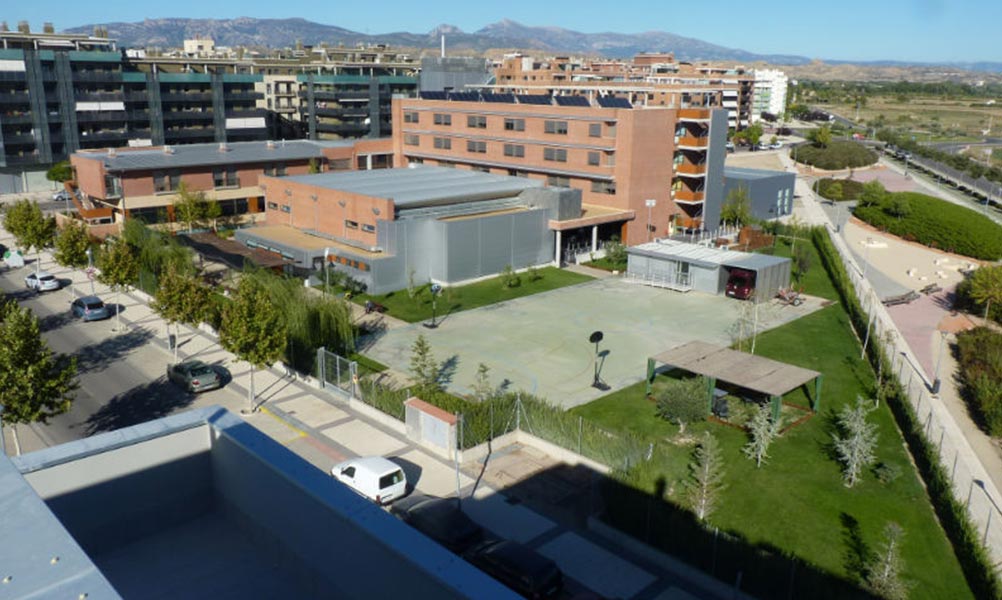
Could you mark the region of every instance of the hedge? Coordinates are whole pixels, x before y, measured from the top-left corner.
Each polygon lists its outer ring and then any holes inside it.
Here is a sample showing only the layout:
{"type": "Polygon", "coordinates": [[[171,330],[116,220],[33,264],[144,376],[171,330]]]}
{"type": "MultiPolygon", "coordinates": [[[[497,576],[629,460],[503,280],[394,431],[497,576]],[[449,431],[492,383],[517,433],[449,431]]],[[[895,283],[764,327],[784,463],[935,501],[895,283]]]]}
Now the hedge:
{"type": "Polygon", "coordinates": [[[827,178],[819,180],[818,185],[818,192],[821,196],[830,200],[850,201],[858,199],[863,187],[863,183],[850,179],[839,179],[827,178]],[[832,198],[831,191],[835,183],[838,183],[841,188],[841,196],[838,198],[832,198]]]}
{"type": "MultiPolygon", "coordinates": [[[[857,142],[849,141],[832,141],[826,146],[806,145],[795,148],[796,160],[801,163],[812,165],[818,168],[828,170],[836,170],[868,166],[877,162],[878,156],[874,151],[857,142]]],[[[790,156],[794,156],[793,151],[790,156]]]]}
{"type": "Polygon", "coordinates": [[[907,240],[916,241],[927,246],[983,260],[997,260],[1002,257],[1002,228],[986,217],[968,208],[926,195],[913,192],[897,192],[889,194],[885,202],[879,204],[855,207],[854,215],[869,224],[907,240]],[[900,216],[893,215],[894,204],[904,201],[908,207],[908,214],[900,216]]]}
{"type": "Polygon", "coordinates": [[[1002,335],[984,326],[958,333],[957,338],[961,379],[976,412],[991,436],[1002,436],[1002,335]]]}

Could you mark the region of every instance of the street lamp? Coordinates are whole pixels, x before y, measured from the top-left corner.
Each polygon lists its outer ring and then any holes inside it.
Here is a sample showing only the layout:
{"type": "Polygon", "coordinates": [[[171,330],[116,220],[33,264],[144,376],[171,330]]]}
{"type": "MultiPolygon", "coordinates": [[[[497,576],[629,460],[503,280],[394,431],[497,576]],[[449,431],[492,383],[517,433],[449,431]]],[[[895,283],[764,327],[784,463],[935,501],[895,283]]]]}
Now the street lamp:
{"type": "Polygon", "coordinates": [[[946,331],[940,331],[941,336],[940,339],[939,350],[936,364],[934,381],[932,385],[931,392],[934,395],[939,394],[941,384],[940,369],[943,357],[944,348],[944,344],[946,336],[946,331]]]}
{"type": "Polygon", "coordinates": [[[430,290],[432,298],[432,317],[430,322],[426,322],[423,324],[426,328],[433,329],[438,327],[438,323],[436,321],[436,305],[437,295],[441,292],[442,288],[440,284],[434,283],[430,286],[430,290]]]}
{"type": "Polygon", "coordinates": [[[324,295],[327,295],[329,291],[329,255],[330,249],[325,246],[324,251],[323,265],[325,278],[325,282],[324,295]]]}
{"type": "Polygon", "coordinates": [[[647,232],[647,241],[650,242],[652,233],[651,229],[652,219],[652,210],[656,205],[656,199],[647,199],[645,202],[646,206],[648,209],[647,232]]]}
{"type": "Polygon", "coordinates": [[[592,387],[604,391],[609,389],[609,385],[602,381],[600,377],[599,358],[600,360],[599,343],[603,340],[604,336],[602,331],[594,331],[589,337],[589,342],[595,344],[594,372],[593,377],[592,387]]]}
{"type": "Polygon", "coordinates": [[[86,248],[86,254],[88,261],[88,267],[87,274],[90,281],[91,293],[92,297],[95,293],[93,280],[94,278],[93,255],[93,251],[91,247],[86,248]]]}

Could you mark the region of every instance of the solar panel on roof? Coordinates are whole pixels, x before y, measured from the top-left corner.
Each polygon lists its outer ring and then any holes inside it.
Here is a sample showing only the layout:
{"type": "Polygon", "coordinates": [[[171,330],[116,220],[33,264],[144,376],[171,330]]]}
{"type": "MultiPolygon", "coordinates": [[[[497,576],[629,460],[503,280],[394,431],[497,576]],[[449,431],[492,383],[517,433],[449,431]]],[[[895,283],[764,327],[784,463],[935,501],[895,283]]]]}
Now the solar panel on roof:
{"type": "Polygon", "coordinates": [[[551,96],[538,94],[532,95],[526,95],[518,94],[516,97],[519,103],[523,104],[546,105],[551,105],[551,96]]]}
{"type": "Polygon", "coordinates": [[[421,91],[419,96],[423,99],[434,100],[447,100],[447,95],[445,91],[421,91]]]}
{"type": "Polygon", "coordinates": [[[482,93],[481,97],[484,102],[501,103],[515,103],[515,98],[514,94],[506,93],[500,94],[486,93],[482,93]]]}
{"type": "Polygon", "coordinates": [[[480,102],[480,96],[478,92],[450,92],[448,95],[449,100],[453,101],[480,102]]]}
{"type": "Polygon", "coordinates": [[[572,106],[589,107],[590,103],[587,97],[583,96],[555,96],[554,98],[557,104],[561,106],[572,106]]]}
{"type": "Polygon", "coordinates": [[[610,108],[632,108],[632,104],[627,99],[618,97],[608,96],[600,97],[597,100],[601,107],[610,108]]]}

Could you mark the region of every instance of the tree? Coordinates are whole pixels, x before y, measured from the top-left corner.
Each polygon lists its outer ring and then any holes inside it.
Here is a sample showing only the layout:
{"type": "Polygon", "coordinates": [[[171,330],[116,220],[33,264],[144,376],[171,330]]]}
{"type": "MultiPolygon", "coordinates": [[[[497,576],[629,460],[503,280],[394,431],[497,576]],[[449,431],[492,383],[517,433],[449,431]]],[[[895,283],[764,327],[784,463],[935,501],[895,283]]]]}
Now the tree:
{"type": "Polygon", "coordinates": [[[190,233],[194,225],[206,218],[207,208],[210,203],[206,198],[204,192],[198,191],[196,192],[190,191],[185,183],[181,182],[178,187],[177,192],[177,197],[173,203],[175,220],[185,224],[190,233]]]}
{"type": "Polygon", "coordinates": [[[721,207],[720,220],[722,224],[729,224],[737,227],[741,227],[748,224],[752,221],[749,192],[747,186],[738,186],[729,191],[725,201],[721,207]]]}
{"type": "Polygon", "coordinates": [[[826,187],[824,195],[834,202],[842,200],[844,196],[844,193],[842,183],[839,181],[830,180],[831,181],[826,187]]]}
{"type": "Polygon", "coordinates": [[[619,236],[613,235],[610,240],[604,244],[605,257],[612,265],[621,265],[624,269],[628,262],[628,255],[626,247],[620,240],[619,236]]]}
{"type": "Polygon", "coordinates": [[[902,194],[890,194],[886,210],[889,214],[898,218],[899,220],[911,214],[911,207],[908,198],[902,194]]]}
{"type": "Polygon", "coordinates": [[[55,250],[54,257],[57,263],[65,267],[78,269],[88,265],[87,250],[91,245],[91,240],[86,225],[79,221],[69,220],[58,233],[55,239],[55,250]]]}
{"type": "Polygon", "coordinates": [[[260,369],[279,360],[285,352],[288,336],[286,326],[280,309],[271,302],[267,291],[254,277],[241,277],[236,294],[223,309],[219,339],[222,346],[240,359],[250,364],[250,383],[248,391],[248,400],[251,412],[257,409],[254,404],[255,399],[254,376],[256,369],[260,369]]]}
{"type": "MultiPolygon", "coordinates": [[[[151,307],[163,317],[168,325],[182,323],[197,325],[205,317],[211,301],[209,288],[197,280],[194,276],[181,273],[173,263],[169,263],[166,269],[159,279],[158,286],[151,307]]],[[[174,344],[174,360],[177,361],[177,345],[174,344]]]]}
{"type": "Polygon", "coordinates": [[[56,228],[55,218],[45,216],[36,202],[26,199],[22,199],[6,207],[4,213],[4,226],[15,238],[18,245],[26,250],[35,249],[36,255],[36,274],[40,269],[41,259],[40,255],[41,249],[51,246],[55,238],[56,228]]]}
{"type": "Polygon", "coordinates": [[[693,377],[679,380],[669,379],[657,397],[656,414],[661,418],[678,425],[683,432],[687,424],[705,420],[709,415],[709,403],[707,399],[707,383],[704,377],[693,377]]]}
{"type": "Polygon", "coordinates": [[[98,276],[99,281],[111,287],[116,293],[116,331],[121,329],[120,316],[120,295],[123,290],[128,290],[136,280],[139,272],[139,262],[133,248],[123,240],[119,238],[109,243],[98,256],[98,265],[100,272],[98,276]]]}
{"type": "Polygon", "coordinates": [[[757,469],[768,457],[768,448],[779,434],[779,423],[771,420],[769,407],[763,404],[755,414],[749,424],[750,441],[742,448],[743,453],[750,459],[755,460],[757,469]]]}
{"type": "Polygon", "coordinates": [[[474,395],[479,402],[484,402],[490,399],[495,393],[495,389],[491,383],[489,377],[489,367],[483,363],[479,363],[473,386],[474,395]]]}
{"type": "Polygon", "coordinates": [[[4,407],[3,421],[12,425],[16,453],[21,454],[16,425],[38,422],[46,423],[51,418],[69,410],[77,384],[75,377],[77,371],[76,358],[54,354],[41,336],[38,320],[30,311],[14,302],[6,302],[0,309],[0,402],[4,407]]]}
{"type": "Polygon", "coordinates": [[[764,133],[764,130],[761,124],[757,123],[746,128],[743,132],[744,138],[753,146],[757,145],[764,133]]]}
{"type": "Polygon", "coordinates": [[[903,566],[900,547],[904,533],[902,528],[897,523],[891,522],[885,526],[883,542],[867,566],[866,581],[866,588],[876,596],[890,600],[904,600],[908,599],[910,584],[901,577],[903,566]]]}
{"type": "Polygon", "coordinates": [[[970,288],[969,295],[976,302],[985,306],[984,319],[988,319],[992,303],[1002,304],[1002,266],[983,266],[978,269],[970,276],[969,283],[970,288]]]}
{"type": "Polygon", "coordinates": [[[222,207],[218,201],[207,201],[204,207],[202,218],[211,225],[213,232],[217,232],[217,221],[222,215],[222,207]]]}
{"type": "Polygon", "coordinates": [[[794,275],[799,284],[803,284],[803,279],[808,272],[812,264],[812,255],[809,247],[805,244],[801,244],[794,247],[793,256],[793,263],[794,275]]]}
{"type": "Polygon", "coordinates": [[[410,372],[415,382],[422,393],[431,394],[439,392],[441,388],[440,367],[433,354],[430,346],[423,334],[419,334],[411,348],[410,372]]]}
{"type": "Polygon", "coordinates": [[[723,458],[717,441],[712,434],[706,431],[694,452],[693,459],[689,466],[690,472],[690,479],[685,482],[684,500],[686,504],[696,515],[699,520],[704,521],[715,509],[721,493],[725,488],[724,480],[723,458]]]}
{"type": "Polygon", "coordinates": [[[843,467],[843,480],[846,486],[851,488],[857,483],[863,468],[873,463],[876,459],[875,451],[878,439],[877,426],[867,421],[867,416],[873,409],[866,405],[861,397],[857,397],[856,406],[844,405],[836,417],[838,432],[832,436],[836,453],[843,467]]]}
{"type": "Polygon", "coordinates": [[[809,132],[809,139],[817,146],[825,148],[832,142],[832,133],[830,125],[823,125],[809,132]]]}
{"type": "Polygon", "coordinates": [[[47,180],[55,182],[64,182],[73,179],[73,172],[72,167],[69,161],[62,161],[57,163],[48,169],[45,176],[47,180]]]}
{"type": "Polygon", "coordinates": [[[870,206],[883,206],[887,201],[889,194],[879,180],[873,180],[863,184],[859,197],[859,205],[863,207],[870,206]]]}
{"type": "Polygon", "coordinates": [[[315,158],[310,158],[308,165],[308,174],[316,174],[321,173],[321,165],[319,160],[315,158]]]}

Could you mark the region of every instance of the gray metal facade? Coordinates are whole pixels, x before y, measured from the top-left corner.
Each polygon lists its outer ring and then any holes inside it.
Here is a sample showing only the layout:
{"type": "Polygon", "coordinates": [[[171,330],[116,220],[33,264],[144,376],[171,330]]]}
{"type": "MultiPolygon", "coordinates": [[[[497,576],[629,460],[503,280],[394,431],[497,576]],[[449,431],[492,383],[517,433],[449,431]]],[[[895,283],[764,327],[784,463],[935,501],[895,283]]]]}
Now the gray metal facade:
{"type": "MultiPolygon", "coordinates": [[[[779,171],[728,167],[723,170],[724,188],[724,199],[736,188],[743,187],[748,190],[751,211],[753,218],[761,220],[770,220],[792,214],[796,174],[779,171]]],[[[719,212],[717,219],[714,223],[719,223],[719,212]]]]}
{"type": "Polygon", "coordinates": [[[724,178],[724,166],[726,155],[724,148],[727,140],[728,130],[728,110],[718,109],[711,111],[711,117],[709,135],[709,147],[705,185],[705,197],[703,208],[704,229],[714,230],[719,222],[721,209],[725,197],[724,178]]]}
{"type": "Polygon", "coordinates": [[[464,91],[467,85],[482,85],[490,83],[493,78],[488,62],[482,58],[460,57],[426,57],[421,59],[420,91],[464,91]]]}

